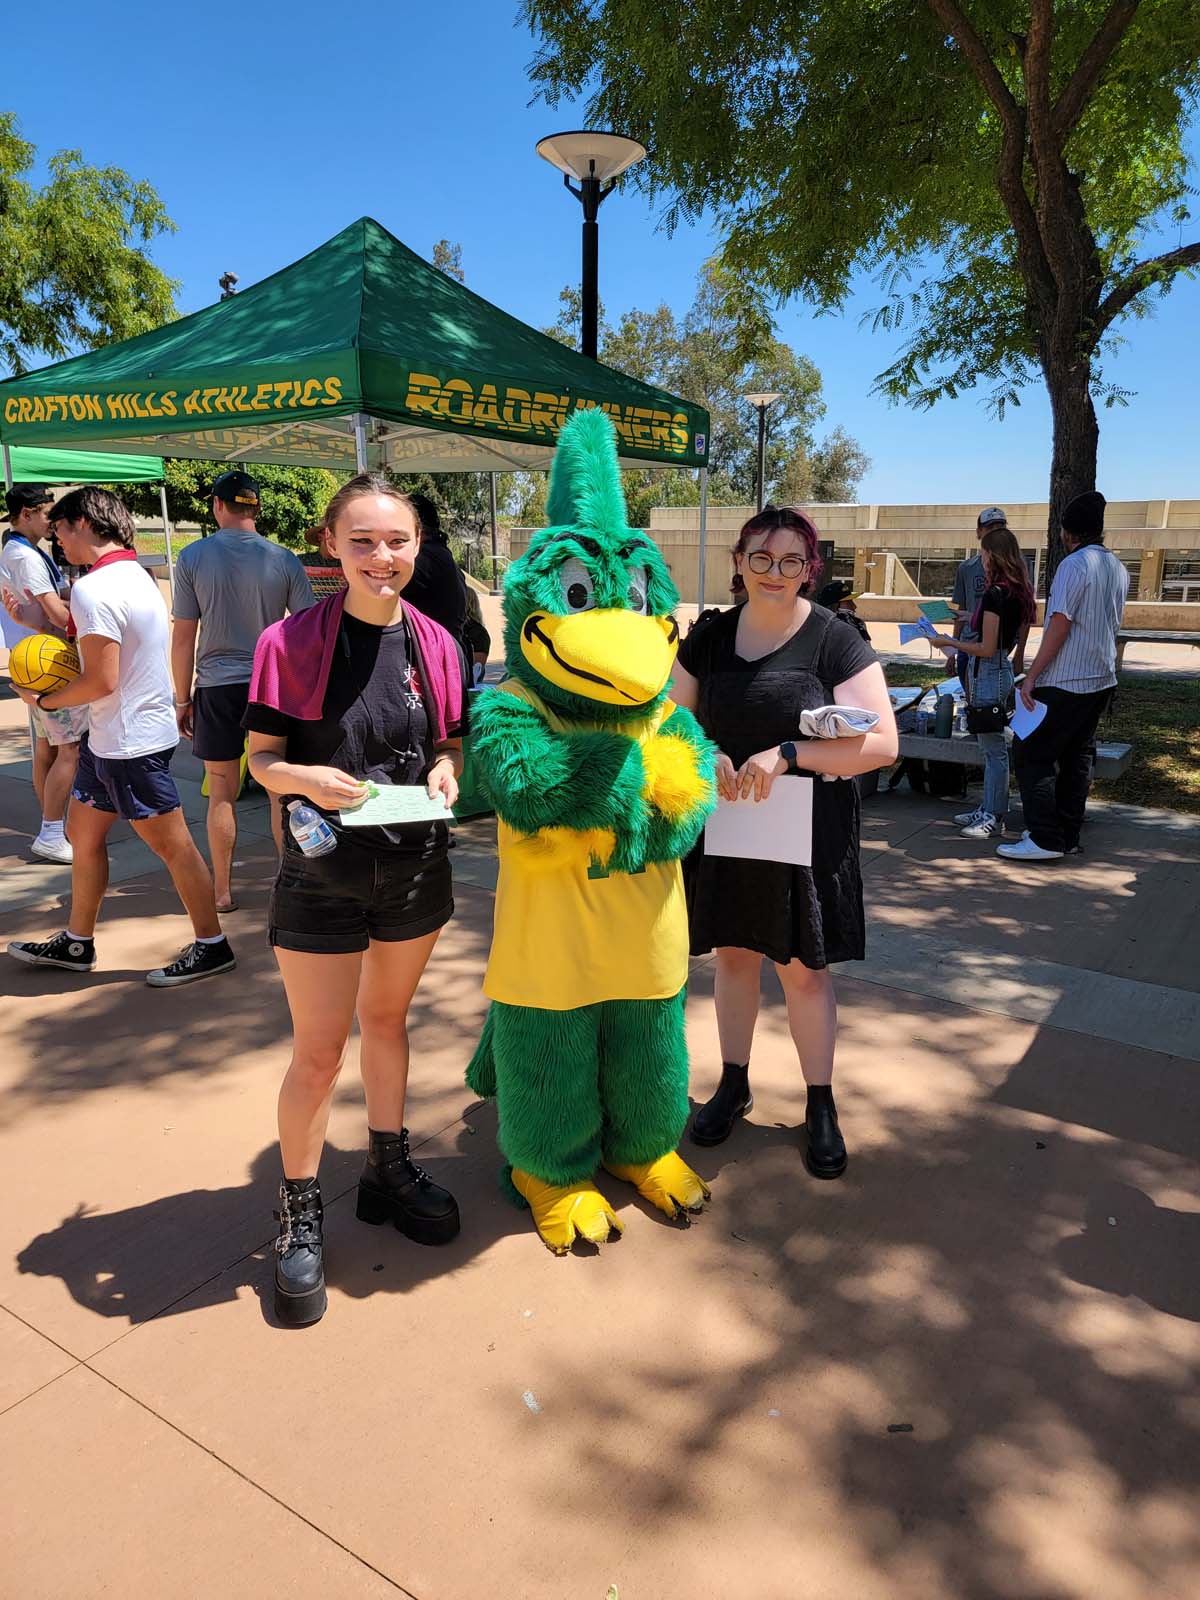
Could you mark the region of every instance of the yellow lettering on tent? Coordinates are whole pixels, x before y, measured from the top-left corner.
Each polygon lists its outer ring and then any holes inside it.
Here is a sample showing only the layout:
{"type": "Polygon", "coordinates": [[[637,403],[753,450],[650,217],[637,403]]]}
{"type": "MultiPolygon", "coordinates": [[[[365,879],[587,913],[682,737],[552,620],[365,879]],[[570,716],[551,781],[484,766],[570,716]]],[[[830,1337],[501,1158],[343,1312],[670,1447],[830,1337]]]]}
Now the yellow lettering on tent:
{"type": "Polygon", "coordinates": [[[303,390],[299,397],[300,405],[307,408],[315,407],[319,403],[318,396],[323,388],[323,381],[318,378],[310,378],[304,383],[303,390]]]}
{"type": "Polygon", "coordinates": [[[336,376],[330,376],[325,379],[324,386],[325,394],[323,404],[328,405],[335,405],[342,402],[342,386],[340,378],[336,376]]]}
{"type": "Polygon", "coordinates": [[[685,413],[675,413],[672,419],[672,432],[678,453],[686,453],[688,449],[689,439],[688,419],[685,413]]]}
{"type": "Polygon", "coordinates": [[[175,403],[177,391],[165,391],[160,398],[160,404],[163,415],[173,417],[177,415],[177,411],[175,403]]]}
{"type": "Polygon", "coordinates": [[[421,373],[409,372],[408,391],[405,402],[405,408],[413,413],[438,416],[438,405],[441,389],[440,381],[434,376],[421,373]]]}
{"type": "Polygon", "coordinates": [[[506,389],[503,410],[503,424],[515,431],[529,431],[529,413],[531,398],[528,392],[522,389],[510,386],[506,389]]]}
{"type": "Polygon", "coordinates": [[[118,393],[112,393],[105,396],[105,401],[110,419],[124,419],[127,414],[124,402],[124,396],[118,393]]]}
{"type": "Polygon", "coordinates": [[[449,379],[443,389],[440,407],[441,414],[464,421],[471,421],[473,417],[473,407],[474,393],[469,383],[461,379],[449,379]],[[459,410],[453,409],[456,396],[460,400],[459,410]]]}
{"type": "Polygon", "coordinates": [[[275,386],[269,382],[259,383],[250,407],[255,410],[270,410],[271,406],[269,396],[275,386]]]}
{"type": "Polygon", "coordinates": [[[5,398],[4,417],[5,421],[11,423],[15,421],[17,416],[17,408],[18,402],[16,397],[9,396],[5,398]]]}
{"type": "Polygon", "coordinates": [[[88,420],[102,420],[102,407],[99,395],[88,394],[84,398],[88,420]]]}
{"type": "Polygon", "coordinates": [[[199,389],[193,389],[183,400],[183,410],[185,415],[195,415],[201,411],[200,394],[199,389]]]}
{"type": "Polygon", "coordinates": [[[498,411],[496,387],[491,384],[484,384],[480,392],[479,398],[474,407],[473,420],[480,425],[501,426],[501,419],[498,411]]]}
{"type": "Polygon", "coordinates": [[[71,395],[69,401],[72,418],[77,421],[85,420],[87,412],[83,397],[76,395],[71,395]]]}

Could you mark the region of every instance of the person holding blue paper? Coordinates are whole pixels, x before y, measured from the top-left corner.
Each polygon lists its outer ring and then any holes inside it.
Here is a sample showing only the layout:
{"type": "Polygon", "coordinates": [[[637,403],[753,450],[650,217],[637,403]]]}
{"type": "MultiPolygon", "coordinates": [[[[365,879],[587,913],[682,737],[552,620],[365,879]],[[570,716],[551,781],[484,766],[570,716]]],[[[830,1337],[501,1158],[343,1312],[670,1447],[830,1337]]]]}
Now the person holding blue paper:
{"type": "MultiPolygon", "coordinates": [[[[970,663],[961,677],[971,707],[1006,706],[1013,690],[1014,672],[1009,653],[1020,648],[1036,613],[1036,602],[1017,540],[1004,524],[985,527],[980,550],[986,585],[961,637],[932,634],[931,645],[970,663]]],[[[965,838],[982,840],[1004,837],[1009,800],[1009,753],[1002,714],[997,714],[998,727],[975,733],[984,757],[984,792],[981,807],[955,817],[965,838]]]]}
{"type": "Polygon", "coordinates": [[[357,1011],[370,1150],[358,1189],[357,1217],[369,1223],[389,1222],[421,1244],[446,1243],[460,1231],[457,1203],[411,1160],[404,1111],[409,1059],[406,1016],[441,929],[454,911],[446,823],[435,821],[349,828],[340,814],[363,803],[373,787],[419,785],[450,807],[456,800],[467,699],[467,673],[462,651],[445,629],[402,599],[420,546],[420,520],[411,499],[382,476],[364,473],[341,488],[326,508],[327,545],[342,567],[347,588],[266,629],[256,649],[245,725],[250,734],[250,771],[283,805],[299,797],[320,810],[338,840],[332,854],[306,856],[288,832],[267,918],[293,1021],[293,1056],[279,1096],[279,1133],[283,1167],[275,1273],[275,1311],[281,1322],[295,1326],[318,1321],[326,1306],[319,1164],[332,1097],[357,1011]]]}

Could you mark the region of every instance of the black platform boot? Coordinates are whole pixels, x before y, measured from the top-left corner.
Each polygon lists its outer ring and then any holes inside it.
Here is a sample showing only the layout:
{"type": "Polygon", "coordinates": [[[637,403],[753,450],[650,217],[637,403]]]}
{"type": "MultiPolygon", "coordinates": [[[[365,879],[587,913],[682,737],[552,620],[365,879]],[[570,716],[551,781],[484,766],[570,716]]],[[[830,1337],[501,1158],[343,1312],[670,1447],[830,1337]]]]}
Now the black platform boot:
{"type": "Polygon", "coordinates": [[[698,1109],[693,1120],[691,1135],[692,1142],[701,1146],[715,1146],[728,1138],[737,1119],[753,1107],[753,1098],[748,1085],[748,1066],[723,1061],[721,1081],[714,1096],[698,1109]]]}
{"type": "Polygon", "coordinates": [[[394,1226],[416,1242],[433,1245],[450,1242],[461,1230],[457,1203],[448,1191],[434,1183],[427,1173],[410,1159],[408,1130],[404,1128],[399,1134],[369,1130],[369,1150],[366,1165],[359,1182],[356,1211],[357,1218],[375,1226],[392,1221],[394,1226]]]}
{"type": "Polygon", "coordinates": [[[804,1154],[805,1163],[811,1175],[823,1179],[836,1179],[845,1172],[847,1165],[847,1152],[840,1130],[831,1085],[808,1087],[806,1114],[807,1145],[804,1154]]]}
{"type": "Polygon", "coordinates": [[[283,1179],[280,1188],[280,1210],[274,1214],[280,1223],[276,1252],[274,1305],[277,1318],[286,1326],[303,1326],[321,1320],[327,1305],[323,1261],[323,1206],[318,1178],[295,1180],[283,1179]]]}

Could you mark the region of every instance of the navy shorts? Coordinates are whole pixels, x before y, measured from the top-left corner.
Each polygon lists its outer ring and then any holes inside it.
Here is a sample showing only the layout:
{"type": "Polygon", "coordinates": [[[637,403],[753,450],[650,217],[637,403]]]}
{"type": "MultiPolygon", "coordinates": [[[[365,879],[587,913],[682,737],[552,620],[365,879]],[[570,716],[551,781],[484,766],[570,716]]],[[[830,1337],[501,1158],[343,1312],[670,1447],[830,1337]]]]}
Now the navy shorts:
{"type": "Polygon", "coordinates": [[[128,821],[141,821],[180,809],[181,799],[169,769],[174,747],[147,755],[124,759],[108,759],[95,756],[90,750],[87,734],[81,739],[79,759],[72,794],[75,799],[97,810],[116,814],[128,821]]]}
{"type": "Polygon", "coordinates": [[[268,910],[269,942],[275,947],[307,953],[336,954],[366,951],[370,941],[397,942],[420,938],[442,927],[453,914],[452,876],[444,838],[419,853],[377,850],[343,839],[335,851],[317,858],[306,857],[285,830],[283,853],[268,910]]]}
{"type": "Polygon", "coordinates": [[[197,759],[215,762],[240,760],[246,741],[242,721],[247,709],[250,684],[246,682],[194,689],[192,749],[197,759]]]}

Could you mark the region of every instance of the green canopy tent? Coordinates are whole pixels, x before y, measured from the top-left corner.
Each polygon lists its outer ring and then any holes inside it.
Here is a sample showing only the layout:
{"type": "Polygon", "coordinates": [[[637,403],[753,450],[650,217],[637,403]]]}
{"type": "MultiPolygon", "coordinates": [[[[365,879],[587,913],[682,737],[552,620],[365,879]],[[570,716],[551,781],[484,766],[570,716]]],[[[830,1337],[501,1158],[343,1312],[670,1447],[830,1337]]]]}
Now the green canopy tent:
{"type": "Polygon", "coordinates": [[[0,440],[12,444],[104,449],[213,460],[321,466],[344,472],[386,465],[407,472],[545,470],[563,422],[578,407],[602,407],[615,423],[623,466],[664,465],[700,469],[702,530],[705,512],[709,421],[706,411],[580,355],[503,312],[416,255],[374,220],[364,217],[299,261],[237,295],[147,334],[0,383],[0,440]]]}
{"type": "Polygon", "coordinates": [[[6,488],[17,482],[47,483],[52,485],[98,483],[162,482],[164,474],[162,459],[158,456],[118,454],[5,446],[3,450],[6,488]]]}

